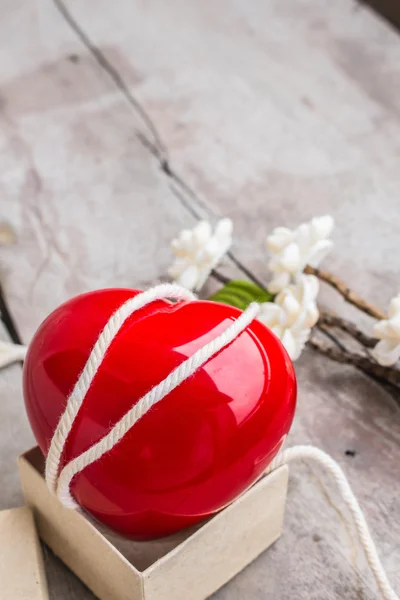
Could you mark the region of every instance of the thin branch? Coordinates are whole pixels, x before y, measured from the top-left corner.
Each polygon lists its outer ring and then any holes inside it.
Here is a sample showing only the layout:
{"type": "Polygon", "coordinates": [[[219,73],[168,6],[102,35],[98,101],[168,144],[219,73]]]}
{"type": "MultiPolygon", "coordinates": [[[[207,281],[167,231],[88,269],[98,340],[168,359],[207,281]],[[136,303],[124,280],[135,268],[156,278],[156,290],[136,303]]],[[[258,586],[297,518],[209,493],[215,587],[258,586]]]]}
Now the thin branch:
{"type": "MultiPolygon", "coordinates": [[[[328,328],[338,328],[347,333],[365,347],[368,348],[374,348],[378,340],[365,334],[355,324],[332,313],[320,309],[320,315],[317,326],[323,335],[330,338],[333,343],[343,350],[347,350],[336,337],[332,333],[328,328]]],[[[228,277],[227,277],[215,269],[213,269],[211,273],[212,277],[224,285],[228,284],[232,280],[228,277]]],[[[259,286],[265,289],[265,286],[261,285],[259,286]]]]}
{"type": "Polygon", "coordinates": [[[350,364],[359,370],[375,378],[390,384],[400,389],[400,371],[394,368],[382,366],[368,358],[348,351],[343,351],[336,347],[324,343],[315,339],[310,339],[307,343],[309,347],[310,347],[334,361],[343,364],[350,364]]]}
{"type": "Polygon", "coordinates": [[[318,322],[316,326],[320,333],[332,341],[341,351],[346,352],[347,352],[347,348],[332,334],[328,328],[318,322]]]}
{"type": "Polygon", "coordinates": [[[347,363],[347,351],[345,352],[341,350],[334,346],[329,345],[321,341],[314,338],[310,338],[307,342],[307,346],[315,350],[333,360],[336,362],[344,364],[347,363]]]}
{"type": "Polygon", "coordinates": [[[307,265],[304,271],[305,273],[315,275],[319,280],[323,281],[339,292],[345,300],[370,316],[378,320],[382,320],[387,318],[384,312],[377,307],[364,300],[352,290],[338,277],[328,272],[307,265]]]}
{"type": "Polygon", "coordinates": [[[235,265],[240,270],[256,285],[266,291],[267,291],[264,283],[255,276],[240,260],[236,258],[236,257],[231,251],[227,251],[227,255],[235,265]]]}
{"type": "Polygon", "coordinates": [[[374,348],[379,340],[375,338],[367,335],[352,322],[330,312],[320,310],[320,315],[318,323],[328,328],[337,328],[347,333],[362,345],[367,348],[374,348]]]}

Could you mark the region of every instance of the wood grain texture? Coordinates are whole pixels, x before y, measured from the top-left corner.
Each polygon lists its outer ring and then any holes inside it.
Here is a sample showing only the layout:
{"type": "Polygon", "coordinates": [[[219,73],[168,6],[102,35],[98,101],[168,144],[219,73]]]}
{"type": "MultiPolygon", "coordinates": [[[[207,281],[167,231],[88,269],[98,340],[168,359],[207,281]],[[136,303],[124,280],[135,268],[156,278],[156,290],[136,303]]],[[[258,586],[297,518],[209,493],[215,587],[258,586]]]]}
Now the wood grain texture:
{"type": "MultiPolygon", "coordinates": [[[[337,221],[335,250],[324,264],[383,310],[398,288],[400,265],[398,259],[400,119],[400,41],[395,32],[367,10],[345,0],[328,4],[322,0],[260,0],[212,3],[121,0],[111,13],[105,0],[69,0],[65,5],[79,25],[115,67],[134,96],[151,117],[169,152],[168,170],[163,165],[152,129],[78,38],[54,3],[31,3],[6,1],[0,26],[0,50],[13,58],[1,63],[0,160],[2,210],[19,235],[16,246],[0,250],[6,296],[26,342],[46,313],[67,297],[93,287],[147,285],[163,277],[170,260],[168,241],[184,226],[192,226],[194,214],[231,216],[235,224],[235,255],[260,278],[267,279],[264,237],[274,225],[294,225],[316,214],[331,213],[337,221]],[[171,168],[197,192],[194,198],[170,173],[171,168]]],[[[399,553],[400,529],[398,467],[400,440],[399,410],[388,392],[362,375],[307,351],[296,365],[299,382],[299,407],[289,442],[314,443],[333,455],[344,467],[366,513],[390,579],[400,590],[399,553]],[[355,450],[355,456],[345,456],[346,450],[355,450]]],[[[219,600],[290,598],[342,598],[375,598],[374,588],[332,487],[322,474],[301,466],[292,468],[285,529],[282,539],[214,597],[219,600]]],[[[85,593],[62,568],[49,574],[58,598],[86,598],[85,593]]],[[[322,299],[339,313],[359,317],[328,291],[322,299]]],[[[2,409],[23,423],[23,407],[15,408],[9,388],[2,409]]],[[[14,437],[1,445],[2,457],[18,454],[14,437]]],[[[7,493],[0,500],[9,507],[16,497],[7,493]]],[[[9,467],[10,490],[17,474],[9,467]]],[[[226,275],[237,273],[227,261],[226,275]]],[[[8,374],[0,372],[0,386],[8,374]]]]}
{"type": "Polygon", "coordinates": [[[137,132],[142,126],[140,117],[115,88],[91,56],[85,51],[53,5],[49,3],[44,7],[22,6],[17,19],[14,12],[0,24],[3,51],[18,56],[17,72],[12,74],[4,62],[0,68],[2,84],[0,166],[1,172],[0,189],[4,214],[17,231],[18,244],[2,249],[3,285],[23,338],[27,341],[45,316],[62,301],[80,292],[104,286],[146,286],[162,275],[170,261],[169,243],[174,234],[194,221],[170,189],[170,184],[137,132]],[[42,30],[46,31],[45,43],[38,43],[42,30]]]}

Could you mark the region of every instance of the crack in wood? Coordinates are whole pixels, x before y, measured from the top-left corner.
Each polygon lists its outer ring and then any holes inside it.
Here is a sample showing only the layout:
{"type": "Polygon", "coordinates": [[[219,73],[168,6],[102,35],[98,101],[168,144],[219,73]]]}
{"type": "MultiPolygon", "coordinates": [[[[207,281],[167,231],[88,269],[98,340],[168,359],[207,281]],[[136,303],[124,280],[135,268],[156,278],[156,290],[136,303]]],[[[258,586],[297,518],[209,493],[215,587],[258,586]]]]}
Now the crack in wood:
{"type": "MultiPolygon", "coordinates": [[[[172,168],[167,147],[158,131],[157,127],[145,109],[131,92],[118,70],[107,58],[104,54],[91,40],[69,11],[62,0],[52,0],[62,16],[81,42],[92,55],[100,67],[106,72],[133,109],[137,111],[153,137],[153,141],[147,138],[143,132],[136,131],[137,138],[158,161],[161,171],[176,184],[170,188],[183,207],[198,219],[204,218],[204,213],[210,215],[216,220],[217,215],[206,202],[204,202],[188,183],[172,168]],[[190,200],[195,203],[199,210],[191,204],[190,200]]],[[[265,286],[249,268],[236,257],[232,251],[228,251],[227,256],[238,269],[255,284],[261,287],[265,286]]]]}
{"type": "Polygon", "coordinates": [[[20,335],[15,321],[9,309],[5,296],[3,288],[0,283],[0,311],[1,319],[8,334],[12,341],[16,344],[23,344],[22,339],[20,335]]]}
{"type": "Polygon", "coordinates": [[[400,6],[397,0],[356,0],[360,7],[363,7],[367,6],[382,16],[395,28],[397,33],[400,28],[400,6]]]}
{"type": "Polygon", "coordinates": [[[100,67],[106,72],[133,109],[138,113],[154,138],[154,146],[157,150],[157,157],[165,161],[167,157],[167,149],[158,132],[152,120],[145,110],[133,95],[119,72],[95,44],[90,39],[74,18],[65,5],[61,0],[53,0],[54,4],[67,23],[82,43],[92,55],[100,67]]]}

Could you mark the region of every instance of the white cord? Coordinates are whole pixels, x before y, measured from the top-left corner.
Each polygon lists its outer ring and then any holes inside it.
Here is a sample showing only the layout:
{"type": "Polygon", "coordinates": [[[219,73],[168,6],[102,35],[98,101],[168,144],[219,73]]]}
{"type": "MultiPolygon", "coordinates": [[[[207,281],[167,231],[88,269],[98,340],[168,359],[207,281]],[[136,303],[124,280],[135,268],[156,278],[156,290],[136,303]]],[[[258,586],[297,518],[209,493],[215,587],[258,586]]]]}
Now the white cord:
{"type": "Polygon", "coordinates": [[[333,476],[339,490],[341,497],[349,510],[361,544],[365,554],[366,558],[382,596],[386,600],[399,600],[398,596],[395,592],[390,583],[378,555],[375,544],[370,533],[365,517],[359,504],[349,484],[343,471],[337,462],[325,452],[318,448],[312,446],[300,445],[285,450],[276,457],[269,466],[266,472],[269,473],[277,468],[294,460],[300,459],[311,460],[320,464],[333,476]]]}
{"type": "Polygon", "coordinates": [[[72,460],[59,472],[61,456],[68,436],[79,409],[109,347],[125,321],[132,313],[157,299],[165,297],[190,300],[194,299],[194,295],[177,285],[165,284],[153,288],[134,297],[121,306],[112,316],[101,333],[75,386],[67,402],[66,408],[59,422],[51,442],[46,462],[46,481],[51,492],[56,494],[62,503],[69,508],[76,508],[77,504],[70,492],[70,484],[74,476],[114,447],[143,415],[147,413],[153,405],[161,400],[193,374],[214,355],[238,337],[259,313],[260,305],[254,302],[217,337],[198,350],[175,369],[163,380],[142,397],[114,426],[105,436],[87,450],[72,460]]]}
{"type": "Polygon", "coordinates": [[[177,300],[191,300],[195,299],[193,294],[180,286],[172,284],[164,284],[152,288],[133,297],[120,306],[110,318],[97,340],[67,402],[64,412],[53,435],[46,460],[45,476],[48,487],[52,494],[56,493],[58,473],[62,454],[66,441],[78,412],[109,347],[125,322],[135,311],[158,299],[169,298],[177,300]]]}
{"type": "MultiPolygon", "coordinates": [[[[61,459],[65,444],[77,414],[110,346],[125,322],[134,312],[159,299],[168,298],[179,300],[194,300],[195,296],[189,291],[174,284],[162,284],[139,294],[126,302],[111,316],[95,344],[72,392],[67,401],[65,410],[58,424],[52,439],[46,461],[46,482],[51,492],[56,495],[64,505],[70,508],[77,508],[77,504],[70,492],[70,485],[73,477],[113,448],[144,414],[193,374],[213,356],[238,337],[259,313],[260,305],[253,303],[217,337],[198,350],[175,369],[162,381],[156,385],[137,402],[116,424],[105,436],[87,450],[65,465],[59,474],[61,459]]],[[[312,446],[298,446],[283,451],[272,462],[267,469],[268,473],[296,459],[308,459],[318,462],[333,476],[345,503],[349,509],[363,549],[378,586],[385,600],[400,600],[391,586],[379,558],[362,510],[342,470],[336,461],[320,449],[312,446]]]]}

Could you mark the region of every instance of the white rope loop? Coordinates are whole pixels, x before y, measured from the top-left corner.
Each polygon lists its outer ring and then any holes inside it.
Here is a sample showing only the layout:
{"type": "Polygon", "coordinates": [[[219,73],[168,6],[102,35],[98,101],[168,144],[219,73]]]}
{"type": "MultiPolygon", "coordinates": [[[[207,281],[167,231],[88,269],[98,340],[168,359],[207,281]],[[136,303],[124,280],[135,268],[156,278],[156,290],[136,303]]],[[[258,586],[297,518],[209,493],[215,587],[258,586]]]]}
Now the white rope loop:
{"type": "Polygon", "coordinates": [[[285,450],[276,457],[269,466],[266,472],[269,473],[281,466],[298,459],[311,460],[318,463],[333,476],[342,499],[348,508],[360,542],[365,554],[366,558],[382,596],[386,600],[399,600],[398,596],[395,592],[390,583],[378,555],[376,547],[369,530],[367,522],[358,501],[353,492],[343,471],[337,462],[330,456],[320,449],[312,446],[300,445],[285,450]]]}
{"type": "Polygon", "coordinates": [[[217,337],[198,350],[175,369],[162,381],[155,386],[138,401],[113,427],[106,435],[84,452],[68,463],[59,473],[61,456],[72,425],[107,351],[126,319],[139,309],[158,299],[167,298],[190,300],[196,299],[192,293],[179,286],[171,284],[164,284],[139,294],[122,305],[111,317],[100,335],[72,392],[67,401],[66,409],[59,422],[51,442],[46,462],[46,481],[51,492],[56,494],[62,503],[69,508],[77,508],[77,504],[70,492],[70,485],[73,477],[113,448],[126,434],[142,416],[148,412],[152,406],[161,400],[193,374],[214,355],[237,338],[259,313],[260,307],[257,303],[253,303],[217,337]]]}
{"type": "Polygon", "coordinates": [[[46,460],[45,475],[47,486],[52,494],[56,493],[58,474],[62,453],[68,436],[80,408],[94,378],[112,342],[128,318],[136,311],[154,301],[167,298],[178,300],[194,300],[195,296],[187,290],[175,284],[164,284],[154,287],[131,298],[119,307],[110,318],[97,340],[67,402],[64,412],[53,435],[46,460]]]}
{"type": "Polygon", "coordinates": [[[252,303],[243,313],[216,338],[198,350],[175,369],[162,381],[147,393],[127,412],[105,436],[83,453],[68,463],[62,470],[58,479],[57,496],[66,507],[77,507],[76,503],[70,493],[70,483],[75,475],[97,460],[116,445],[143,415],[147,413],[153,405],[159,402],[193,374],[214,355],[237,338],[240,333],[251,323],[259,311],[258,303],[252,303]]]}

